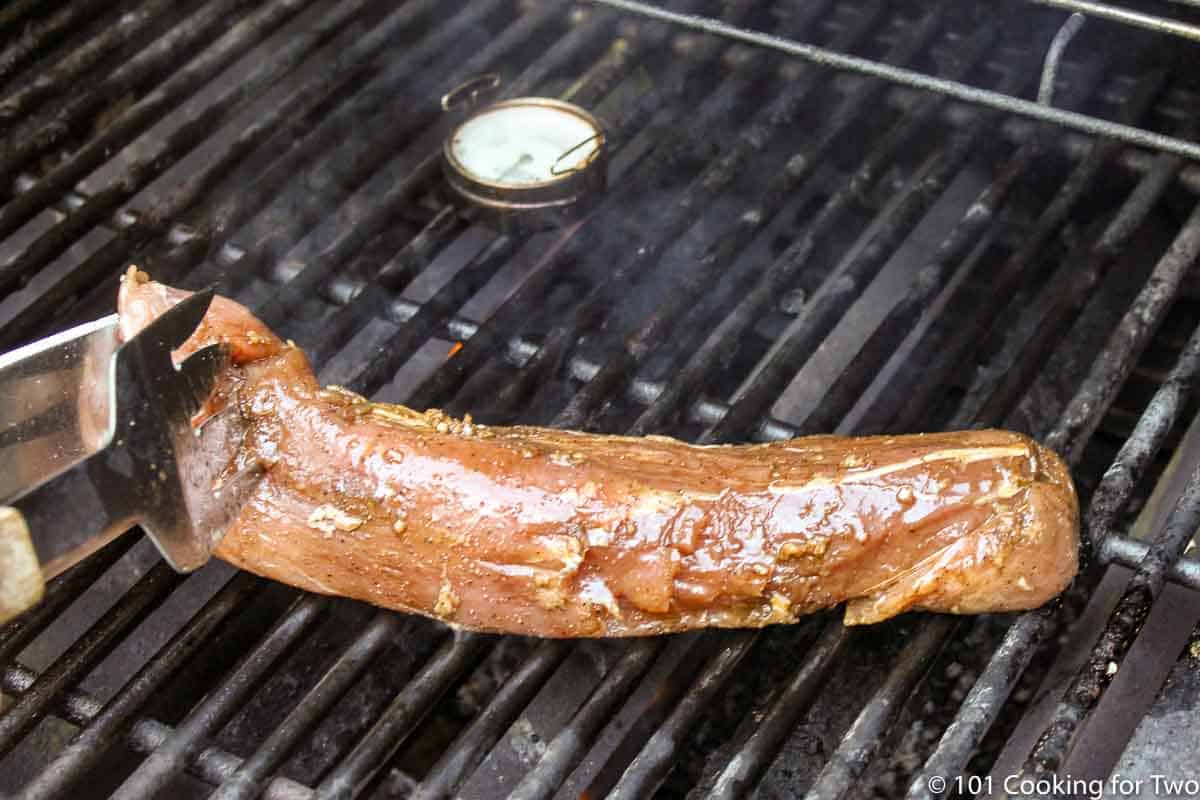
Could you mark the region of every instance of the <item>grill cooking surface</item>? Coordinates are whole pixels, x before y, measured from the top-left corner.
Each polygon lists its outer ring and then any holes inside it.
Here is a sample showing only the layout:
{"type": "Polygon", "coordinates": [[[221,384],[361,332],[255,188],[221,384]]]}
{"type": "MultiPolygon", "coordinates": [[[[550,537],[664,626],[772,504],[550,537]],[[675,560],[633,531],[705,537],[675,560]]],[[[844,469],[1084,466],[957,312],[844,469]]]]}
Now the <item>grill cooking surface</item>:
{"type": "Polygon", "coordinates": [[[1180,557],[1200,523],[1200,437],[1191,390],[1200,365],[1194,262],[1200,249],[1200,173],[1194,155],[1198,13],[1186,3],[1148,4],[1123,17],[1105,5],[1081,27],[1074,2],[670,2],[670,11],[705,14],[708,32],[651,16],[635,3],[240,0],[17,3],[0,10],[0,351],[112,310],[118,274],[135,262],[160,281],[195,289],[214,284],[308,351],[323,380],[389,401],[470,414],[484,423],[530,423],[717,442],[773,439],[820,432],[871,433],[1003,425],[1028,432],[1069,458],[1082,496],[1090,563],[1063,601],[1022,616],[958,618],[913,615],[858,631],[842,628],[837,612],[761,632],[712,632],[633,641],[559,642],[453,633],[432,622],[276,586],[216,562],[188,578],[174,574],[141,538],[127,535],[51,585],[46,602],[0,631],[0,793],[31,797],[522,797],[929,797],[938,777],[979,776],[967,795],[1015,776],[1129,777],[1186,779],[1196,717],[1200,564],[1180,557]],[[533,94],[570,100],[604,120],[610,149],[608,190],[585,216],[542,231],[494,224],[446,191],[439,146],[461,117],[440,109],[442,95],[487,72],[501,76],[498,98],[533,94]],[[780,36],[765,48],[738,29],[780,36]]]}

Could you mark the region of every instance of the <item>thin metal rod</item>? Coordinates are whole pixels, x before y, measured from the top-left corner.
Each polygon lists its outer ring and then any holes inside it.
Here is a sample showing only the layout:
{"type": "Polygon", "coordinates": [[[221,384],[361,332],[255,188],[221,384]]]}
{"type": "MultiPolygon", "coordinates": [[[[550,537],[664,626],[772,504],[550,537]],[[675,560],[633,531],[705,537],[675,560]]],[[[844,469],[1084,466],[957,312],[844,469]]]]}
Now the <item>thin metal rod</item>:
{"type": "Polygon", "coordinates": [[[1189,39],[1195,41],[1200,41],[1200,27],[1164,17],[1160,17],[1126,9],[1108,3],[1090,2],[1086,0],[1028,0],[1034,4],[1063,9],[1113,21],[1132,26],[1189,39]]]}
{"type": "Polygon", "coordinates": [[[1059,66],[1062,56],[1070,42],[1083,26],[1086,20],[1084,15],[1076,13],[1069,16],[1052,40],[1045,59],[1037,97],[1038,103],[1047,106],[1051,106],[1059,66]]]}
{"type": "MultiPolygon", "coordinates": [[[[1114,534],[1105,539],[1097,559],[1102,563],[1115,563],[1132,568],[1137,568],[1143,561],[1150,548],[1145,542],[1114,534]]],[[[1200,562],[1192,558],[1183,558],[1171,565],[1168,575],[1168,580],[1186,587],[1200,590],[1200,562]]]]}
{"type": "Polygon", "coordinates": [[[937,92],[965,101],[1074,129],[1085,133],[1117,139],[1133,145],[1179,154],[1200,161],[1200,144],[1075,112],[1048,107],[1004,93],[983,89],[956,81],[937,78],[920,72],[789,40],[766,33],[740,28],[711,18],[681,14],[634,0],[587,0],[645,17],[671,23],[686,28],[776,50],[835,68],[881,77],[894,82],[920,89],[937,92]]]}

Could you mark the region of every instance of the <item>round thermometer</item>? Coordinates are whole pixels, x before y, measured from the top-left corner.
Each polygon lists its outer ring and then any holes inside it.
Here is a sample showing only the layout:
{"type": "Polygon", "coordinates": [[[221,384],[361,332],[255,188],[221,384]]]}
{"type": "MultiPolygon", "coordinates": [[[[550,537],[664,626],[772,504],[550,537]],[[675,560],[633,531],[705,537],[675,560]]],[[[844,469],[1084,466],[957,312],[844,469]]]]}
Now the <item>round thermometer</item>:
{"type": "Polygon", "coordinates": [[[454,130],[443,147],[444,172],[452,188],[471,203],[500,212],[563,211],[601,192],[605,181],[605,137],[599,122],[584,109],[569,103],[546,98],[528,97],[499,102],[474,113],[454,130]]]}

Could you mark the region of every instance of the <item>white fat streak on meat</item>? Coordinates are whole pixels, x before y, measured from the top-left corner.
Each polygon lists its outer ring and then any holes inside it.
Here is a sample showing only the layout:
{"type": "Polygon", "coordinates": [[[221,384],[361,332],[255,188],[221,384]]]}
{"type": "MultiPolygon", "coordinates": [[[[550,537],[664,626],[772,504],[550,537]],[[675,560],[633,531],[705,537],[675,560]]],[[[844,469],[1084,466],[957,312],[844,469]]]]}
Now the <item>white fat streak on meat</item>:
{"type": "MultiPolygon", "coordinates": [[[[772,482],[768,487],[768,491],[779,494],[805,492],[814,486],[864,482],[892,474],[943,461],[956,461],[963,464],[1009,457],[1014,458],[1028,458],[1032,455],[1029,449],[1023,446],[987,446],[974,448],[951,448],[865,470],[851,469],[836,477],[821,475],[811,477],[798,484],[772,482]]],[[[784,448],[796,452],[809,452],[801,448],[784,448]]]]}

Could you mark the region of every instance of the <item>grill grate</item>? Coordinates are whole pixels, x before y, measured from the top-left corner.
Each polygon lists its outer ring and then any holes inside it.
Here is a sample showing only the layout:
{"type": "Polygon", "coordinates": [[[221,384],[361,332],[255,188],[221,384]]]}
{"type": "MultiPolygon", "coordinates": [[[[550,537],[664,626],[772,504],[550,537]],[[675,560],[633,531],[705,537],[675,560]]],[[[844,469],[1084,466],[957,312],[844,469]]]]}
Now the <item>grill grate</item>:
{"type": "Polygon", "coordinates": [[[506,421],[685,436],[703,442],[1006,424],[1027,428],[1068,457],[1086,494],[1085,530],[1093,563],[1066,601],[1010,620],[911,617],[857,632],[822,614],[786,630],[716,632],[631,642],[539,642],[454,633],[433,623],[292,591],[214,564],[195,577],[177,576],[128,536],[54,582],[43,605],[0,630],[0,790],[23,796],[409,797],[696,796],[930,796],[929,778],[991,769],[996,747],[1026,711],[1019,688],[1056,656],[1055,632],[1082,609],[1107,564],[1132,569],[1099,639],[1019,758],[1029,775],[1061,770],[1080,739],[1168,581],[1200,589],[1200,563],[1181,556],[1200,520],[1200,474],[1190,475],[1165,523],[1145,541],[1125,534],[1191,413],[1200,352],[1189,283],[1200,246],[1192,58],[1195,11],[1186,4],[1127,9],[1095,3],[781,2],[682,0],[662,10],[623,0],[570,5],[491,0],[461,5],[310,0],[14,4],[0,14],[0,348],[109,311],[119,272],[134,260],[160,280],[195,288],[215,283],[308,351],[323,377],[382,398],[506,421]],[[440,191],[438,147],[453,123],[437,100],[470,76],[499,71],[503,96],[553,93],[600,112],[614,146],[609,192],[584,221],[546,234],[490,230],[440,191]],[[1137,423],[1114,438],[1106,420],[1173,313],[1190,337],[1131,411],[1137,423]],[[939,697],[940,670],[969,650],[979,673],[962,697],[939,697]],[[901,759],[899,719],[926,724],[927,740],[901,759]],[[190,596],[155,647],[148,627],[190,596]],[[1112,329],[1093,330],[1104,297],[1115,303],[1112,329]],[[1028,100],[1040,84],[1056,87],[1053,106],[1028,100]],[[90,604],[92,616],[65,633],[66,621],[90,604]],[[1096,19],[1076,31],[1064,10],[1096,19]],[[117,661],[117,683],[96,677],[117,661]]]}

